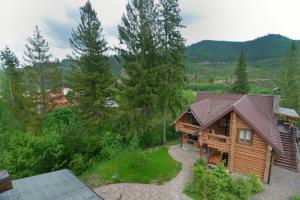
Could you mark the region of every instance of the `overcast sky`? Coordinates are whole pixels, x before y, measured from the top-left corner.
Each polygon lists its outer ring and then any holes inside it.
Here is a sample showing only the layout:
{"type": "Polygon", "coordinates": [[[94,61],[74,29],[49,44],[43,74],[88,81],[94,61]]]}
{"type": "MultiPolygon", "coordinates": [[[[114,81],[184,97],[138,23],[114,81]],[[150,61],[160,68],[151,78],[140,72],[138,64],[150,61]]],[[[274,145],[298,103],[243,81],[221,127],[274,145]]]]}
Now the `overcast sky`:
{"type": "MultiPolygon", "coordinates": [[[[240,41],[248,40],[271,33],[275,33],[284,35],[293,39],[300,39],[300,0],[179,0],[180,6],[182,12],[183,22],[186,28],[182,30],[183,35],[187,42],[187,45],[206,39],[240,41]]],[[[31,35],[35,25],[38,24],[50,45],[51,51],[55,57],[62,59],[66,54],[70,52],[69,45],[69,41],[71,30],[76,27],[79,21],[79,8],[86,2],[83,0],[0,0],[0,49],[3,49],[6,45],[13,49],[19,58],[22,57],[27,37],[31,35]]],[[[120,22],[122,14],[125,10],[126,0],[91,0],[93,6],[97,12],[103,26],[105,38],[111,46],[118,45],[118,37],[117,26],[120,22]]]]}

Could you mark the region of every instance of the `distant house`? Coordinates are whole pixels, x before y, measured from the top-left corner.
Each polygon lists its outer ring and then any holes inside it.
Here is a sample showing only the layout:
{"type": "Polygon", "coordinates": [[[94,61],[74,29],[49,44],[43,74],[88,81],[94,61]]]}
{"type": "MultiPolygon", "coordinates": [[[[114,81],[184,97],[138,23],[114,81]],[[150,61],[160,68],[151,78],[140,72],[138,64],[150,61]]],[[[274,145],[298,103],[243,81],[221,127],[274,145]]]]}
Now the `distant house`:
{"type": "Polygon", "coordinates": [[[273,164],[297,171],[298,169],[297,163],[296,128],[293,127],[292,121],[300,116],[294,110],[285,108],[279,107],[279,96],[273,96],[248,95],[232,94],[220,94],[198,93],[195,103],[191,104],[174,122],[177,131],[181,133],[181,143],[197,148],[202,156],[206,157],[208,162],[209,166],[213,166],[219,159],[223,160],[229,172],[247,175],[254,171],[264,182],[269,182],[272,166],[273,164]],[[278,120],[279,116],[284,116],[285,120],[278,120]]]}
{"type": "Polygon", "coordinates": [[[10,181],[8,174],[4,172],[5,171],[0,172],[0,200],[74,200],[102,200],[104,199],[92,190],[72,173],[71,171],[65,169],[57,171],[39,175],[16,180],[10,181]]]}
{"type": "Polygon", "coordinates": [[[48,95],[48,109],[50,109],[50,110],[56,107],[61,106],[66,106],[70,103],[69,102],[66,97],[64,93],[65,92],[49,92],[48,95]]]}

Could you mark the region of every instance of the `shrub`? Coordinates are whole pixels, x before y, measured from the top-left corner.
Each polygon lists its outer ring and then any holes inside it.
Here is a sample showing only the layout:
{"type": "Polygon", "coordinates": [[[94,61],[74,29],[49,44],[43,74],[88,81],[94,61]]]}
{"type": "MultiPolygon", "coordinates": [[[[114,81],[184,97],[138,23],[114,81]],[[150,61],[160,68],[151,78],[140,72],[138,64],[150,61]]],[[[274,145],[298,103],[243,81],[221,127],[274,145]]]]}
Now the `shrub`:
{"type": "Polygon", "coordinates": [[[104,132],[100,137],[101,150],[101,154],[103,157],[104,158],[111,159],[115,156],[119,154],[123,149],[123,139],[120,135],[116,134],[113,134],[109,132],[104,132]]]}
{"type": "Polygon", "coordinates": [[[224,197],[221,191],[221,186],[220,188],[219,182],[217,177],[209,173],[205,170],[203,166],[199,165],[195,167],[194,167],[193,171],[194,183],[195,190],[199,195],[201,199],[213,200],[218,199],[224,199],[224,197]]]}
{"type": "Polygon", "coordinates": [[[239,178],[235,179],[237,180],[231,179],[230,186],[230,188],[231,192],[239,197],[243,200],[245,200],[249,198],[251,194],[251,185],[247,179],[239,177],[239,178]]]}
{"type": "Polygon", "coordinates": [[[72,159],[69,164],[69,168],[74,172],[77,174],[81,174],[88,166],[86,163],[86,161],[83,156],[82,154],[74,154],[73,158],[72,159]]]}
{"type": "Polygon", "coordinates": [[[111,178],[113,183],[119,183],[120,181],[120,177],[119,173],[116,172],[111,178]]]}
{"type": "Polygon", "coordinates": [[[216,166],[212,172],[212,175],[216,177],[218,181],[218,183],[220,186],[222,191],[227,191],[229,189],[230,183],[231,178],[227,172],[225,166],[224,168],[224,164],[222,162],[218,162],[217,166],[216,166]]]}
{"type": "Polygon", "coordinates": [[[196,192],[194,183],[192,182],[191,182],[187,184],[185,191],[189,193],[195,193],[196,192]]]}
{"type": "Polygon", "coordinates": [[[9,138],[7,141],[6,147],[3,153],[3,161],[2,159],[3,168],[7,169],[14,179],[21,178],[34,175],[41,171],[40,165],[41,167],[41,156],[42,152],[40,148],[40,139],[32,134],[30,133],[17,132],[13,132],[9,134],[9,138]]]}
{"type": "Polygon", "coordinates": [[[198,159],[197,160],[194,164],[195,167],[199,165],[205,168],[206,166],[206,161],[201,157],[198,159]]]}
{"type": "Polygon", "coordinates": [[[251,173],[249,181],[251,186],[251,192],[254,193],[258,193],[263,191],[263,186],[258,177],[255,173],[251,173]]]}

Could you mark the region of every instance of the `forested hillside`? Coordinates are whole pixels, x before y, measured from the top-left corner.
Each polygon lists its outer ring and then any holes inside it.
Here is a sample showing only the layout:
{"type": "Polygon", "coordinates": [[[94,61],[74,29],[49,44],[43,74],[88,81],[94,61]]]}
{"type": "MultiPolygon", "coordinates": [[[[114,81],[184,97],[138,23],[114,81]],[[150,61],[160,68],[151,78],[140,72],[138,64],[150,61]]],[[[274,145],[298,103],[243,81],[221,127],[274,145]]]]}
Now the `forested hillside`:
{"type": "MultiPolygon", "coordinates": [[[[220,41],[205,40],[191,45],[186,48],[187,62],[191,63],[208,62],[230,62],[235,61],[239,55],[241,51],[244,51],[246,55],[248,61],[257,61],[284,57],[293,40],[283,36],[274,34],[270,34],[253,40],[242,42],[220,41]]],[[[296,41],[297,47],[300,43],[300,41],[296,41]]]]}

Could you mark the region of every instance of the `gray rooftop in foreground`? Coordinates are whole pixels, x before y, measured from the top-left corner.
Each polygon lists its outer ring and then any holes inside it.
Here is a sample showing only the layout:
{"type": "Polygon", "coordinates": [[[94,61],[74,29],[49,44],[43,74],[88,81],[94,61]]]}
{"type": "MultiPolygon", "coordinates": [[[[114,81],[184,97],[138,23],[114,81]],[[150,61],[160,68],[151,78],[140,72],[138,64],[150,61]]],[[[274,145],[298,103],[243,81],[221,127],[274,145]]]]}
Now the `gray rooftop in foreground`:
{"type": "Polygon", "coordinates": [[[13,189],[3,193],[0,193],[0,200],[104,200],[82,182],[76,177],[73,173],[66,169],[57,171],[39,175],[21,179],[15,180],[12,183],[13,185],[13,189]]]}
{"type": "Polygon", "coordinates": [[[282,107],[279,107],[277,113],[282,115],[294,118],[299,118],[299,116],[297,112],[293,109],[286,108],[282,107]]]}

